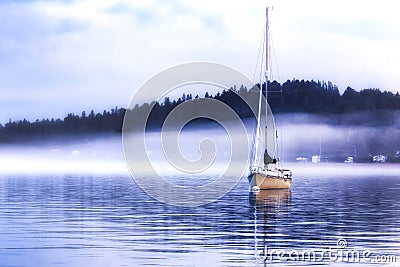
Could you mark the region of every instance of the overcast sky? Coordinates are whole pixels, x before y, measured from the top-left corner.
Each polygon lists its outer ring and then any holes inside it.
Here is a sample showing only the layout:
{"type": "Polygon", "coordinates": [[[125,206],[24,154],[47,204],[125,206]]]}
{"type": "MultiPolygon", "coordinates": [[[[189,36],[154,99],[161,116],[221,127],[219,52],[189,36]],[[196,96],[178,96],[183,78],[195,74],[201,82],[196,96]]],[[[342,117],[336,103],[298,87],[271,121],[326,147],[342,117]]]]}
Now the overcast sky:
{"type": "Polygon", "coordinates": [[[370,1],[348,0],[277,0],[273,1],[251,0],[242,1],[222,0],[145,0],[123,1],[99,0],[31,1],[17,0],[13,1],[0,1],[0,124],[12,119],[62,118],[69,112],[79,113],[93,109],[97,112],[117,106],[126,107],[135,90],[150,77],[168,67],[189,61],[210,61],[230,65],[253,79],[261,37],[263,32],[266,4],[272,6],[270,27],[277,65],[274,58],[273,78],[282,81],[293,78],[331,81],[339,86],[342,92],[348,85],[358,90],[373,87],[395,92],[400,91],[400,28],[399,1],[393,0],[370,1]]]}

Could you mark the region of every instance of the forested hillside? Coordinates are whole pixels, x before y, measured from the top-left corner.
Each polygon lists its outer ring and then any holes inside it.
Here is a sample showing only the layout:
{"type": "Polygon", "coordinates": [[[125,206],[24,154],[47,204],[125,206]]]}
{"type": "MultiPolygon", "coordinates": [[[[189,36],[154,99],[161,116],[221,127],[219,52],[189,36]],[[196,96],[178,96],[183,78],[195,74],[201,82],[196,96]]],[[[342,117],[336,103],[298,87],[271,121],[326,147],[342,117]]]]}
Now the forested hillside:
{"type": "MultiPolygon", "coordinates": [[[[275,81],[269,84],[268,99],[274,113],[308,113],[329,116],[335,115],[335,124],[361,124],[365,121],[380,123],[390,123],[391,118],[386,116],[384,121],[379,114],[388,114],[394,110],[400,110],[400,93],[384,92],[377,89],[366,89],[357,91],[349,87],[341,94],[336,86],[329,82],[294,80],[289,80],[282,84],[275,81]],[[365,114],[358,120],[340,120],[341,115],[353,114],[365,114]]],[[[0,142],[22,142],[27,140],[44,138],[48,136],[57,136],[87,133],[121,132],[123,119],[126,112],[131,112],[134,118],[142,120],[145,114],[150,113],[148,124],[148,129],[159,129],[169,112],[184,101],[192,101],[194,115],[201,106],[196,104],[201,97],[184,94],[181,98],[173,99],[165,98],[162,103],[153,102],[154,108],[150,111],[150,104],[137,105],[130,111],[123,108],[117,108],[97,114],[92,110],[88,114],[84,111],[79,115],[70,113],[64,119],[44,119],[31,122],[26,120],[16,121],[11,120],[4,125],[0,125],[0,142]]],[[[248,89],[241,86],[239,89],[225,90],[213,96],[207,92],[204,97],[213,98],[229,105],[244,119],[253,115],[242,99],[246,99],[257,94],[257,88],[248,89]]],[[[265,84],[262,88],[265,92],[265,84]]]]}

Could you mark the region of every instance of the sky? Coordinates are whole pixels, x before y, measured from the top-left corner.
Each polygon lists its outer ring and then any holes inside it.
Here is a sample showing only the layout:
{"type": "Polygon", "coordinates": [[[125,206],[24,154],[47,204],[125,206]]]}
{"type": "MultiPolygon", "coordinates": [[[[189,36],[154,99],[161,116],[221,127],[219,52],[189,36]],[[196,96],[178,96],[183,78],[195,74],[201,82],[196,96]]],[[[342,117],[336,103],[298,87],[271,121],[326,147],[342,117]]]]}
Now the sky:
{"type": "Polygon", "coordinates": [[[5,124],[9,120],[53,118],[62,118],[68,113],[80,114],[82,110],[100,112],[116,107],[126,107],[135,92],[145,81],[164,69],[178,64],[195,61],[210,61],[232,66],[253,80],[265,21],[265,6],[271,6],[270,25],[272,44],[272,78],[282,82],[292,78],[332,81],[342,92],[348,85],[357,90],[368,88],[378,88],[395,92],[400,91],[400,17],[398,13],[400,5],[396,0],[365,1],[351,0],[251,0],[243,1],[221,0],[137,0],[133,1],[89,0],[64,0],[52,1],[24,0],[0,1],[0,123],[5,124]]]}

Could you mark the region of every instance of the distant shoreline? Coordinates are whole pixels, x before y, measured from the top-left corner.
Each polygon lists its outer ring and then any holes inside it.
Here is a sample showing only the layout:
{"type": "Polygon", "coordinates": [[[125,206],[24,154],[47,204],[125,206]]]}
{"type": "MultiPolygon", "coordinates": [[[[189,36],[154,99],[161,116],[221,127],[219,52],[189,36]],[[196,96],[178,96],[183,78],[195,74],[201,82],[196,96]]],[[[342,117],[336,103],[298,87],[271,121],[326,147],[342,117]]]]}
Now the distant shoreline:
{"type": "MultiPolygon", "coordinates": [[[[291,157],[301,157],[319,154],[316,143],[322,142],[325,155],[321,155],[338,162],[349,156],[355,156],[359,162],[367,162],[375,156],[384,155],[390,162],[400,162],[400,95],[389,92],[382,92],[376,89],[366,89],[358,92],[349,87],[341,95],[334,84],[317,81],[292,80],[281,84],[274,82],[269,83],[268,101],[279,125],[297,125],[298,128],[291,127],[289,131],[300,132],[301,128],[306,128],[303,134],[291,137],[294,141],[301,140],[302,145],[295,142],[289,146],[293,149],[291,157]],[[319,132],[320,128],[312,126],[312,131],[307,131],[307,125],[325,125],[330,128],[335,127],[335,136],[328,136],[321,132],[319,136],[309,137],[313,133],[319,132]]],[[[166,97],[163,103],[154,102],[137,105],[133,109],[117,108],[99,113],[83,111],[80,116],[70,113],[63,119],[45,119],[32,122],[26,120],[16,121],[10,121],[4,125],[0,125],[0,145],[11,144],[31,144],[38,145],[53,142],[65,142],[72,139],[82,142],[101,136],[121,135],[124,117],[128,111],[133,119],[132,127],[146,125],[146,131],[159,131],[162,127],[165,119],[172,110],[184,102],[192,106],[190,117],[197,118],[198,111],[204,112],[204,107],[200,100],[206,98],[211,98],[222,102],[229,106],[244,121],[254,118],[254,114],[245,103],[244,99],[257,106],[259,94],[259,88],[247,88],[241,87],[223,91],[213,96],[207,93],[202,97],[183,94],[180,98],[173,100],[166,97]]],[[[198,119],[190,124],[196,127],[208,127],[209,123],[206,119],[198,119]]],[[[285,144],[290,143],[291,139],[287,137],[285,144]]]]}
{"type": "MultiPolygon", "coordinates": [[[[326,123],[331,122],[330,118],[316,116],[312,116],[308,114],[278,114],[276,117],[278,132],[278,155],[288,162],[295,162],[300,157],[299,161],[308,161],[309,164],[317,164],[312,162],[312,156],[319,156],[320,164],[324,164],[327,162],[343,163],[349,156],[353,158],[354,163],[373,163],[374,157],[386,163],[400,163],[400,125],[371,126],[367,124],[355,126],[347,125],[339,125],[335,123],[326,123]]],[[[29,138],[22,142],[4,142],[0,144],[1,149],[11,148],[16,145],[19,147],[39,147],[74,145],[85,145],[94,142],[101,142],[111,138],[121,139],[121,132],[104,132],[102,133],[90,133],[54,135],[43,137],[29,138]]],[[[212,124],[204,121],[200,123],[192,123],[184,127],[184,131],[193,131],[193,133],[200,131],[204,133],[208,131],[211,139],[214,129],[221,128],[217,123],[212,124]]],[[[252,131],[251,120],[244,120],[248,131],[252,131]]],[[[156,133],[162,129],[153,129],[148,131],[150,133],[156,133]]],[[[181,128],[181,124],[176,130],[177,131],[181,128]]]]}

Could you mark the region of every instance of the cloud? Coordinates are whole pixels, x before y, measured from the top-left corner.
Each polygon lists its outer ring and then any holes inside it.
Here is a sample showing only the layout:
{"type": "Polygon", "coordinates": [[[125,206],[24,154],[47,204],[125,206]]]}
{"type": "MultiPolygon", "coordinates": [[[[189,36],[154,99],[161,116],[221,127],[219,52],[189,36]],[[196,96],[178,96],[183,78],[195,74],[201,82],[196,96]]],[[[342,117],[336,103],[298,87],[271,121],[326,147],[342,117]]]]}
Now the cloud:
{"type": "Polygon", "coordinates": [[[327,21],[321,24],[321,30],[324,31],[336,34],[345,35],[350,38],[360,38],[364,39],[368,41],[393,40],[399,37],[398,36],[397,33],[390,31],[390,26],[380,21],[375,21],[368,19],[362,18],[349,23],[340,22],[336,21],[327,21]]]}
{"type": "Polygon", "coordinates": [[[308,0],[300,1],[285,0],[278,2],[272,14],[271,25],[273,33],[275,46],[280,64],[283,71],[281,77],[292,78],[319,79],[330,80],[339,85],[339,89],[343,90],[349,85],[357,89],[373,87],[396,91],[400,88],[397,78],[399,74],[400,64],[400,55],[393,47],[400,45],[400,34],[397,30],[400,26],[400,20],[396,12],[398,5],[396,1],[329,1],[308,0]]]}
{"type": "Polygon", "coordinates": [[[148,26],[148,24],[152,24],[157,20],[155,12],[152,12],[152,1],[148,1],[147,4],[141,4],[137,5],[137,2],[131,1],[119,1],[104,9],[105,12],[111,14],[111,15],[122,16],[126,15],[131,16],[135,20],[140,23],[144,26],[148,26]]]}
{"type": "MultiPolygon", "coordinates": [[[[0,107],[9,107],[11,102],[15,104],[13,109],[0,108],[0,124],[10,118],[62,117],[67,112],[79,112],[84,109],[104,110],[115,106],[126,106],[135,90],[147,79],[165,68],[188,61],[213,61],[229,65],[252,77],[257,59],[261,35],[264,28],[264,2],[255,0],[246,1],[178,0],[169,1],[155,0],[120,1],[99,0],[83,0],[79,1],[8,1],[0,5],[0,107]]],[[[348,85],[358,89],[365,87],[379,87],[383,89],[400,89],[398,81],[400,58],[396,48],[400,46],[398,29],[400,25],[391,1],[381,1],[377,10],[375,2],[364,1],[362,7],[357,3],[345,1],[295,1],[284,0],[275,2],[271,17],[271,29],[281,80],[296,78],[331,80],[343,89],[348,85]]]]}

